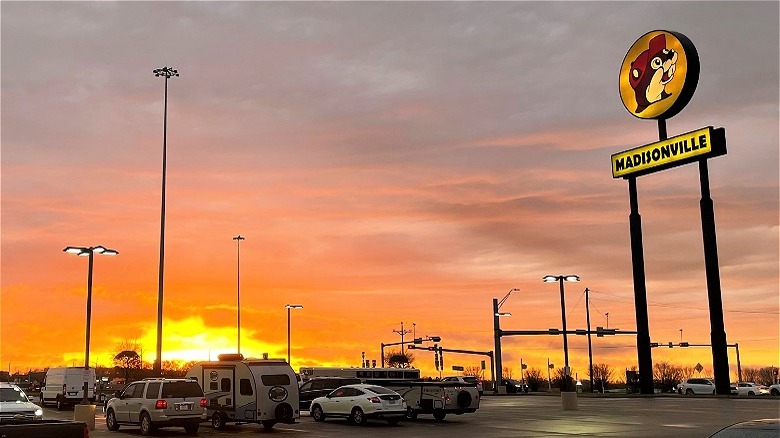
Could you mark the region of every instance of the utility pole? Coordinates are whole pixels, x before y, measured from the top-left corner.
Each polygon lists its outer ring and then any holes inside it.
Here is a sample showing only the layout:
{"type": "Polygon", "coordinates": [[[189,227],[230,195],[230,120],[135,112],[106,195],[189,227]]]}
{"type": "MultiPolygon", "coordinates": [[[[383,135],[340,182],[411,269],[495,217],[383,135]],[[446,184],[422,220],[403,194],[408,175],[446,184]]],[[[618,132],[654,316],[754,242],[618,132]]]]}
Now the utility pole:
{"type": "MultiPolygon", "coordinates": [[[[403,326],[403,322],[401,322],[401,329],[399,330],[393,330],[393,332],[399,334],[401,337],[401,354],[404,355],[404,337],[407,333],[408,334],[413,332],[410,330],[404,330],[403,326]]],[[[415,324],[414,322],[413,325],[415,324]]]]}

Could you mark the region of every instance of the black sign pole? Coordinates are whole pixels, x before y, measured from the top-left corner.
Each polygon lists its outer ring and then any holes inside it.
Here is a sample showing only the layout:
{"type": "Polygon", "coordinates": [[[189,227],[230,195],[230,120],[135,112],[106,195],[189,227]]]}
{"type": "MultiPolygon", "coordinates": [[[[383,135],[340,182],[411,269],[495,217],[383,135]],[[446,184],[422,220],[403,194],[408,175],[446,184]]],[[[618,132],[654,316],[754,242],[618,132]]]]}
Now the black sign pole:
{"type": "Polygon", "coordinates": [[[652,356],[650,344],[649,323],[647,307],[645,272],[641,221],[641,217],[638,211],[638,204],[636,182],[636,177],[628,177],[631,213],[629,217],[630,225],[631,248],[632,258],[635,304],[637,335],[637,343],[638,365],[640,377],[641,394],[653,394],[653,381],[652,356]]]}
{"type": "Polygon", "coordinates": [[[706,274],[708,293],[714,375],[716,394],[730,395],[730,382],[727,345],[724,323],[717,244],[713,202],[710,196],[709,181],[707,159],[699,160],[699,169],[701,189],[701,199],[700,203],[706,274]]]}

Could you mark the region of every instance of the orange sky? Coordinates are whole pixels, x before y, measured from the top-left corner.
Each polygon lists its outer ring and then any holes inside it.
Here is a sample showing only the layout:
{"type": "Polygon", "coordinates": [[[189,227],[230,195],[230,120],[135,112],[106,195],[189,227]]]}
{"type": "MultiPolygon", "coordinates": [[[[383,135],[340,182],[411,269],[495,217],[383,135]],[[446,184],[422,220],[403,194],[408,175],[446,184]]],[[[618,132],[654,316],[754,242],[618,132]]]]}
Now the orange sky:
{"type": "MultiPolygon", "coordinates": [[[[0,310],[0,370],[83,364],[87,260],[61,252],[66,245],[105,245],[121,252],[117,257],[95,256],[90,362],[107,366],[121,341],[139,340],[145,362],[154,360],[156,342],[163,82],[150,72],[168,62],[182,73],[169,83],[168,172],[163,359],[205,360],[236,349],[236,243],[231,237],[241,233],[242,354],[286,357],[286,302],[305,306],[292,312],[292,365],[360,365],[361,352],[378,361],[380,343],[400,342],[400,321],[419,336],[438,335],[444,348],[493,351],[491,301],[518,287],[501,309],[513,315],[500,321],[505,330],[535,330],[561,326],[558,285],[541,283],[545,274],[578,274],[583,282],[566,284],[568,328],[585,328],[584,288],[591,289],[591,324],[629,330],[635,330],[626,182],[610,178],[609,155],[657,140],[655,123],[636,119],[625,111],[616,92],[620,61],[634,40],[650,29],[665,27],[685,32],[696,43],[703,64],[700,85],[689,107],[668,123],[670,136],[709,125],[726,127],[729,153],[710,162],[727,338],[739,343],[742,367],[780,365],[778,260],[778,138],[777,4],[738,6],[721,2],[703,12],[694,4],[669,4],[678,14],[670,18],[639,3],[563,5],[554,3],[265,4],[252,2],[227,6],[216,3],[4,4],[2,19],[2,299],[0,310]],[[174,20],[178,26],[152,38],[149,18],[174,20]],[[603,24],[599,11],[617,14],[632,24],[617,29],[603,24]],[[692,24],[685,17],[704,13],[708,19],[692,24]],[[582,34],[601,42],[599,53],[589,53],[594,46],[582,34]],[[580,84],[562,73],[577,70],[580,84]],[[749,89],[733,85],[738,75],[749,89]]],[[[709,343],[709,317],[700,224],[698,174],[695,164],[639,178],[639,205],[643,225],[651,340],[680,342],[709,343]]],[[[563,364],[562,339],[548,336],[504,338],[504,364],[518,372],[520,358],[534,368],[563,364]]],[[[618,371],[637,363],[633,336],[594,339],[594,363],[608,363],[618,371]]],[[[653,349],[653,360],[711,369],[712,357],[708,348],[653,349]]],[[[588,366],[586,337],[569,336],[571,367],[582,376],[588,366]]],[[[446,354],[445,365],[477,366],[482,358],[446,354]]],[[[417,351],[415,365],[433,374],[433,353],[417,351]]],[[[732,374],[736,374],[736,351],[728,349],[732,374]]]]}

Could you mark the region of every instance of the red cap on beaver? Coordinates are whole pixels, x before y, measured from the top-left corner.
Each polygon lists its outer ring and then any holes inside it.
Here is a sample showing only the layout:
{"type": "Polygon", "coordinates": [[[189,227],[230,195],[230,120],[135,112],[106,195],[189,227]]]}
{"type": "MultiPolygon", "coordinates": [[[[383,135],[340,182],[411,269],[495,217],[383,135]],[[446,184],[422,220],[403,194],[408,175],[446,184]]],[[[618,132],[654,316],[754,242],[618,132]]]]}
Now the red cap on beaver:
{"type": "Polygon", "coordinates": [[[634,89],[638,86],[646,72],[647,67],[650,56],[655,55],[666,47],[665,34],[660,34],[650,40],[649,45],[649,49],[641,52],[631,64],[631,69],[629,73],[629,80],[630,84],[634,89]]]}

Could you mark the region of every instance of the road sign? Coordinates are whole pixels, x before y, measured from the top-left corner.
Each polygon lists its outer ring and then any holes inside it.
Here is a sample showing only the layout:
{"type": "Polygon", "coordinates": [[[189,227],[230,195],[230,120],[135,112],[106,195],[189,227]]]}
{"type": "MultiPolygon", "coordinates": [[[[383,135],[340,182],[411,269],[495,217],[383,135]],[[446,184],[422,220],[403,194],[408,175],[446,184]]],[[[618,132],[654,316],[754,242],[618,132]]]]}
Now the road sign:
{"type": "Polygon", "coordinates": [[[453,371],[464,371],[464,367],[463,366],[459,366],[453,365],[452,368],[453,371]]]}
{"type": "Polygon", "coordinates": [[[703,369],[703,366],[699,363],[697,363],[695,367],[695,370],[698,372],[696,373],[701,373],[703,369]]]}

